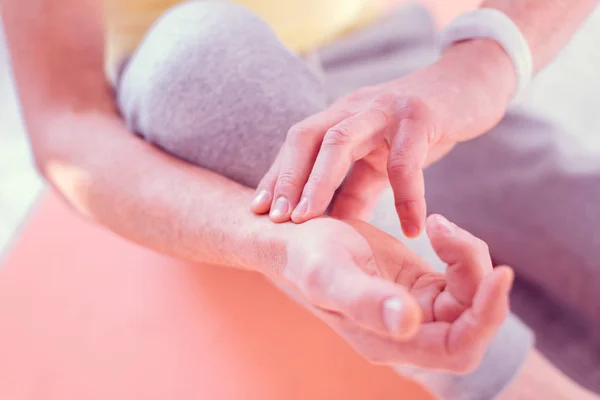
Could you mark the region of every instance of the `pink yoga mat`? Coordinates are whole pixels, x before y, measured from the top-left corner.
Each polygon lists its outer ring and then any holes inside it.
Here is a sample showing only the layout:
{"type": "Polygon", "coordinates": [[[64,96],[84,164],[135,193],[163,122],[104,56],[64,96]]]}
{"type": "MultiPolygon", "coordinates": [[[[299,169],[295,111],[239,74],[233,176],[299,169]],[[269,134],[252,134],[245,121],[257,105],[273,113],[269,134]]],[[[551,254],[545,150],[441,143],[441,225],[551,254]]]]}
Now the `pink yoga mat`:
{"type": "Polygon", "coordinates": [[[403,379],[387,368],[374,366],[364,361],[330,329],[277,291],[258,275],[208,266],[187,265],[156,254],[130,243],[75,216],[54,195],[47,195],[40,202],[24,226],[20,237],[0,268],[0,400],[184,400],[188,399],[247,400],[368,399],[389,400],[420,400],[431,399],[417,385],[403,379]]]}

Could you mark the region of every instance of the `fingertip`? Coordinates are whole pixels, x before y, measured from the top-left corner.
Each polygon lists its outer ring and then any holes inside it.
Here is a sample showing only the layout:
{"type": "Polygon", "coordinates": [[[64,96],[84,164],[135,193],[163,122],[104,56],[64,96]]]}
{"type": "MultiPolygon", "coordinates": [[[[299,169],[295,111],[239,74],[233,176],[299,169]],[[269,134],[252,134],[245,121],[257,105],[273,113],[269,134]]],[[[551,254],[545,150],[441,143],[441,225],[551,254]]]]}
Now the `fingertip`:
{"type": "Polygon", "coordinates": [[[293,222],[299,224],[305,222],[311,218],[309,214],[309,200],[306,196],[302,196],[299,203],[294,209],[290,217],[293,222]]]}
{"type": "Polygon", "coordinates": [[[424,223],[426,219],[426,210],[420,202],[412,201],[407,201],[401,204],[396,206],[397,212],[399,216],[403,233],[408,238],[417,238],[422,232],[424,223]]]}
{"type": "Polygon", "coordinates": [[[273,202],[270,208],[269,216],[272,221],[276,223],[281,223],[289,221],[291,212],[290,202],[287,198],[283,196],[278,196],[273,202]]]}
{"type": "Polygon", "coordinates": [[[313,213],[308,214],[296,215],[293,212],[290,217],[291,221],[295,223],[296,224],[301,224],[313,219],[320,217],[322,214],[313,215],[313,213]]]}
{"type": "Polygon", "coordinates": [[[294,209],[290,217],[293,222],[299,224],[324,215],[331,201],[332,200],[327,201],[327,196],[324,201],[317,193],[313,194],[303,195],[298,204],[294,209]]]}
{"type": "Polygon", "coordinates": [[[426,227],[428,235],[431,239],[439,234],[446,237],[451,236],[459,229],[455,224],[451,222],[443,216],[439,214],[432,214],[427,218],[426,223],[426,227]]]}
{"type": "Polygon", "coordinates": [[[258,215],[262,215],[269,212],[271,204],[271,194],[265,189],[258,189],[251,203],[250,207],[251,211],[258,215]]]}
{"type": "Polygon", "coordinates": [[[499,266],[493,269],[493,274],[495,274],[497,278],[498,284],[503,292],[508,293],[512,288],[514,281],[514,271],[511,267],[507,266],[499,266]]]}
{"type": "Polygon", "coordinates": [[[404,234],[407,238],[415,238],[419,236],[421,234],[422,228],[414,223],[413,222],[404,220],[405,221],[401,221],[402,229],[402,230],[404,234]]]}
{"type": "Polygon", "coordinates": [[[427,235],[430,240],[434,250],[443,261],[449,264],[457,262],[456,257],[457,250],[464,247],[464,244],[462,240],[464,236],[459,234],[461,230],[453,223],[441,215],[437,214],[431,214],[426,220],[426,231],[427,235]]]}
{"type": "Polygon", "coordinates": [[[301,215],[299,216],[294,213],[293,212],[290,218],[292,222],[296,224],[300,224],[306,222],[309,218],[305,217],[307,216],[301,215]]]}
{"type": "Polygon", "coordinates": [[[403,322],[404,333],[400,339],[409,339],[415,336],[419,330],[423,320],[423,313],[421,309],[416,300],[411,301],[411,302],[403,322]]]}
{"type": "Polygon", "coordinates": [[[391,336],[397,339],[408,339],[412,337],[417,333],[422,321],[422,312],[416,300],[409,296],[396,296],[388,298],[383,302],[383,321],[386,328],[391,336]]]}

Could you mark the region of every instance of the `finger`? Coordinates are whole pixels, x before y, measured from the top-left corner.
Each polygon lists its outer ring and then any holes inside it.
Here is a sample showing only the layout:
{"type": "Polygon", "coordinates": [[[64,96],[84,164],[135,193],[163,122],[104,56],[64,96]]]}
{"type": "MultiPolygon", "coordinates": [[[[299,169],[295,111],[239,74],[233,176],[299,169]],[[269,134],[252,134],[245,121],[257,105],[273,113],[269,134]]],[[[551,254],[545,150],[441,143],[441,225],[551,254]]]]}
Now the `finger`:
{"type": "Polygon", "coordinates": [[[340,219],[349,219],[347,218],[360,219],[366,221],[370,218],[379,200],[381,194],[388,186],[387,172],[385,166],[386,165],[387,153],[385,148],[381,147],[370,154],[367,157],[357,161],[352,168],[349,177],[335,196],[331,213],[332,217],[340,219]]]}
{"type": "Polygon", "coordinates": [[[255,194],[251,204],[251,210],[256,214],[261,215],[269,212],[271,205],[273,196],[273,192],[277,178],[280,166],[282,151],[281,147],[274,161],[269,169],[258,184],[255,194]]]}
{"type": "Polygon", "coordinates": [[[398,133],[391,139],[390,152],[388,162],[388,175],[394,194],[396,209],[404,232],[407,237],[416,237],[422,231],[426,214],[426,206],[424,194],[424,183],[423,170],[427,157],[430,133],[426,121],[427,116],[423,106],[409,105],[403,111],[398,133]]]}
{"type": "Polygon", "coordinates": [[[426,323],[422,325],[418,335],[411,340],[397,345],[397,350],[401,352],[397,357],[404,357],[405,361],[416,366],[458,373],[468,373],[478,366],[503,322],[506,318],[509,312],[508,296],[513,278],[512,270],[507,267],[501,267],[496,269],[484,279],[475,297],[473,307],[465,311],[454,323],[442,322],[426,323]]]}
{"type": "Polygon", "coordinates": [[[364,271],[371,274],[375,274],[380,277],[409,289],[424,275],[428,275],[434,272],[433,268],[404,243],[396,238],[368,223],[357,219],[347,219],[343,221],[354,228],[368,243],[374,257],[375,265],[371,262],[366,264],[364,271]],[[373,270],[368,270],[365,268],[376,268],[373,270]]]}
{"type": "Polygon", "coordinates": [[[474,306],[452,325],[446,322],[433,322],[420,325],[418,334],[412,338],[400,340],[366,332],[352,320],[342,315],[316,309],[312,310],[332,327],[360,353],[372,362],[380,364],[408,364],[418,367],[460,373],[472,371],[480,362],[500,327],[508,314],[508,295],[513,278],[512,269],[505,267],[499,267],[484,280],[477,294],[474,306]]]}
{"type": "Polygon", "coordinates": [[[427,220],[427,231],[433,247],[440,259],[449,265],[446,272],[447,278],[446,291],[463,306],[467,308],[471,306],[474,297],[484,277],[493,271],[493,267],[486,243],[452,223],[440,215],[432,215],[427,220]]]}
{"type": "Polygon", "coordinates": [[[331,266],[314,271],[317,276],[312,276],[304,291],[311,302],[322,309],[339,313],[353,321],[364,329],[389,337],[406,338],[415,334],[421,322],[421,310],[415,299],[402,287],[379,277],[370,275],[357,268],[345,268],[350,265],[355,265],[353,260],[349,259],[343,268],[339,266],[331,266]],[[325,280],[322,274],[327,275],[325,280]]]}
{"type": "Polygon", "coordinates": [[[294,222],[300,223],[323,214],[329,205],[335,192],[341,185],[348,173],[353,162],[366,156],[384,143],[383,131],[390,129],[391,113],[375,102],[369,109],[345,119],[327,131],[325,135],[312,170],[302,193],[301,207],[297,208],[292,216],[294,222]]]}
{"type": "Polygon", "coordinates": [[[486,350],[509,313],[509,294],[514,277],[512,269],[508,267],[497,267],[482,282],[475,296],[472,307],[466,311],[451,325],[447,342],[447,352],[451,355],[457,355],[472,352],[482,357],[486,350]]]}
{"type": "Polygon", "coordinates": [[[291,128],[287,135],[282,151],[279,169],[273,191],[270,218],[275,222],[283,222],[288,221],[292,212],[298,203],[305,183],[315,162],[325,132],[344,118],[345,114],[339,111],[327,110],[312,116],[291,128]]]}

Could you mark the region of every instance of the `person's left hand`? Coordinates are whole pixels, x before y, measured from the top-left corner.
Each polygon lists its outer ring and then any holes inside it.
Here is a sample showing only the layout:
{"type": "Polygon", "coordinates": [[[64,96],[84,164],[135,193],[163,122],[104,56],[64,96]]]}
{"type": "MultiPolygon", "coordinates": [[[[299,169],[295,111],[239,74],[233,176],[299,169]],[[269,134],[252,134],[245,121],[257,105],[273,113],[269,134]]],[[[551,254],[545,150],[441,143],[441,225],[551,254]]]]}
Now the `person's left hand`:
{"type": "Polygon", "coordinates": [[[448,51],[440,61],[411,75],[380,85],[362,88],[338,100],[326,110],[299,123],[290,130],[276,160],[258,186],[252,209],[257,214],[269,212],[273,222],[291,221],[300,223],[323,214],[329,206],[337,190],[341,187],[333,204],[332,215],[337,218],[367,219],[382,190],[390,183],[394,192],[396,209],[405,234],[409,237],[416,237],[423,228],[426,213],[423,168],[448,152],[457,142],[473,138],[494,125],[502,116],[511,93],[511,83],[497,76],[494,81],[501,89],[484,85],[490,81],[485,62],[508,62],[501,48],[496,43],[472,41],[468,46],[458,45],[448,51]],[[478,56],[476,64],[471,61],[478,56]]]}

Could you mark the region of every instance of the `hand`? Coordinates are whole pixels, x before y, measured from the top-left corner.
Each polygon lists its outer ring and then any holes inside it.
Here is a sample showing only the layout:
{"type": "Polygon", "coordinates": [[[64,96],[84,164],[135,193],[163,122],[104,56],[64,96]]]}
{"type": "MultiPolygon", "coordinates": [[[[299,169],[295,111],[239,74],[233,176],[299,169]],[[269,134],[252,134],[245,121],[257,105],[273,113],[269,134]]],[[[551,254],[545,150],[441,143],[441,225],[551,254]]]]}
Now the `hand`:
{"type": "Polygon", "coordinates": [[[508,295],[512,280],[512,271],[505,266],[493,270],[486,244],[438,215],[428,219],[427,229],[437,254],[449,264],[446,274],[437,273],[398,240],[364,222],[356,220],[342,222],[326,218],[319,218],[298,226],[296,243],[291,243],[284,275],[288,278],[287,285],[299,291],[305,297],[304,305],[331,326],[361,354],[372,362],[397,365],[405,364],[426,368],[459,372],[469,371],[479,364],[489,345],[508,313],[508,295]]]}
{"type": "Polygon", "coordinates": [[[376,86],[362,88],[340,99],[323,112],[310,117],[291,128],[275,162],[259,184],[252,208],[255,213],[269,213],[274,222],[292,221],[300,223],[323,214],[330,204],[335,193],[341,185],[332,210],[336,218],[367,218],[376,202],[379,194],[390,182],[394,192],[396,208],[405,234],[409,237],[417,236],[423,228],[426,212],[424,193],[423,168],[444,155],[459,141],[471,139],[493,126],[503,114],[514,83],[495,76],[495,85],[502,84],[501,89],[484,85],[491,79],[485,71],[486,62],[508,62],[504,53],[494,42],[476,42],[464,48],[457,44],[438,63],[406,77],[376,86]],[[477,64],[470,61],[477,55],[477,64]]]}
{"type": "MultiPolygon", "coordinates": [[[[299,293],[311,307],[329,314],[342,315],[363,331],[374,333],[382,337],[406,338],[415,334],[420,325],[422,314],[420,306],[406,288],[397,284],[383,273],[377,259],[384,253],[376,255],[369,241],[349,224],[330,218],[318,218],[301,225],[282,225],[290,228],[284,240],[287,244],[286,261],[279,274],[271,277],[278,283],[299,293]]],[[[399,256],[406,256],[406,263],[417,263],[421,261],[406,248],[399,256]]],[[[404,261],[397,257],[395,261],[404,261]]]]}

